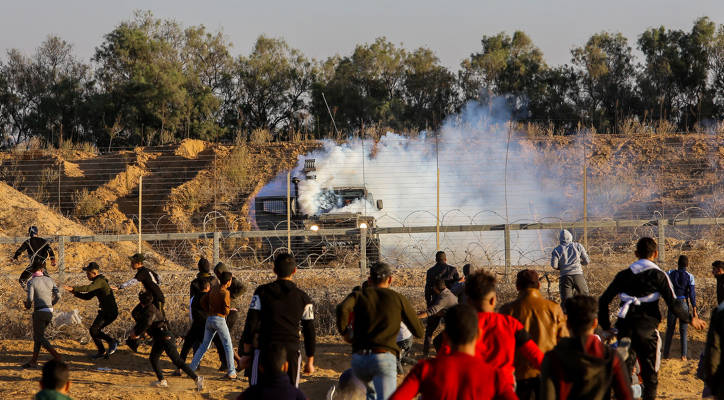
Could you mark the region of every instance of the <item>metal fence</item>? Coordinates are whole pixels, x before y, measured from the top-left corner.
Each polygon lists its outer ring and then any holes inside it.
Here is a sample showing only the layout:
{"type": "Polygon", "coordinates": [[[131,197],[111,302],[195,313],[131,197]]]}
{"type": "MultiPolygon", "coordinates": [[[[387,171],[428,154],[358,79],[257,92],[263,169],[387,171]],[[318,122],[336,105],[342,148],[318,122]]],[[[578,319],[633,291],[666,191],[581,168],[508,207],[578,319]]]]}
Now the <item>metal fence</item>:
{"type": "MultiPolygon", "coordinates": [[[[58,255],[58,269],[61,281],[64,275],[66,247],[75,243],[147,242],[151,243],[189,241],[203,241],[210,242],[214,264],[221,261],[233,264],[236,268],[257,267],[271,261],[272,256],[279,252],[288,252],[305,255],[299,261],[303,267],[326,267],[331,259],[347,267],[359,266],[361,276],[365,276],[369,262],[379,259],[398,264],[403,260],[399,255],[396,259],[385,253],[383,249],[377,246],[375,255],[371,257],[369,243],[381,247],[386,236],[399,236],[409,239],[416,235],[426,234],[459,235],[489,233],[502,239],[503,247],[496,250],[503,255],[500,265],[504,266],[506,279],[513,265],[528,265],[536,263],[540,259],[531,259],[520,252],[518,259],[513,259],[512,253],[516,250],[512,238],[516,233],[546,231],[558,232],[562,228],[579,231],[586,227],[593,230],[630,230],[634,236],[645,235],[656,237],[659,247],[659,261],[662,265],[666,259],[667,229],[671,235],[682,229],[717,227],[724,222],[724,218],[704,218],[690,217],[675,219],[638,220],[610,220],[604,221],[515,224],[423,226],[411,227],[303,230],[245,231],[223,232],[148,234],[142,236],[132,235],[53,236],[46,238],[57,245],[58,255]],[[263,253],[249,258],[249,245],[226,254],[222,253],[223,242],[235,240],[261,240],[267,242],[263,253]],[[350,238],[354,243],[346,243],[347,258],[341,258],[332,244],[339,237],[350,238]],[[309,249],[310,245],[303,242],[316,242],[314,254],[309,249]],[[235,257],[243,253],[247,257],[235,257]],[[290,248],[287,243],[293,243],[290,248]]],[[[466,250],[465,258],[457,262],[484,263],[485,258],[466,250]]],[[[0,244],[22,244],[26,237],[0,237],[0,244]]],[[[429,254],[420,253],[422,266],[429,262],[429,254]]],[[[540,250],[545,258],[550,252],[550,247],[540,250]]],[[[489,259],[490,266],[497,262],[489,259]]],[[[408,263],[413,259],[407,258],[408,263]]]]}
{"type": "MultiPolygon", "coordinates": [[[[201,254],[242,267],[264,266],[275,252],[290,248],[307,266],[357,266],[379,257],[396,265],[427,266],[435,250],[445,250],[458,264],[468,261],[492,265],[527,265],[544,263],[557,240],[555,230],[568,228],[594,252],[618,252],[643,234],[685,242],[707,238],[724,216],[722,167],[724,163],[724,137],[716,134],[584,135],[565,137],[530,137],[513,132],[509,124],[484,122],[482,126],[468,117],[465,125],[448,127],[436,135],[409,137],[396,135],[343,142],[287,143],[235,146],[203,144],[116,150],[105,154],[20,152],[4,155],[0,164],[0,180],[88,228],[96,235],[76,236],[70,231],[56,239],[60,248],[91,242],[138,241],[140,229],[143,242],[172,261],[186,266],[201,254]],[[265,197],[281,200],[267,211],[280,215],[296,207],[311,206],[287,181],[301,174],[305,159],[316,159],[315,177],[320,187],[301,184],[302,194],[339,186],[364,188],[371,197],[384,203],[380,210],[374,201],[354,202],[340,209],[350,215],[320,226],[317,232],[302,218],[279,217],[276,223],[260,227],[256,200],[265,197]],[[369,227],[360,235],[362,221],[369,227]]],[[[6,231],[7,236],[22,235],[21,229],[6,231]]],[[[0,238],[14,243],[19,239],[0,238]]]]}

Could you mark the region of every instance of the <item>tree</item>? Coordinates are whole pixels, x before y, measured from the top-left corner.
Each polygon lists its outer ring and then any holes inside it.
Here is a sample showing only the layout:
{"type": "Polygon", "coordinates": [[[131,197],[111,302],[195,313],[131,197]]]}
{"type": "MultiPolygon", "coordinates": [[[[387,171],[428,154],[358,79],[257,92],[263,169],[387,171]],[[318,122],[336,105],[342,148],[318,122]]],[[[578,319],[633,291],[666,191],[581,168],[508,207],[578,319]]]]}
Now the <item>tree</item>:
{"type": "Polygon", "coordinates": [[[439,60],[430,49],[420,48],[407,56],[404,63],[405,69],[403,87],[401,95],[405,103],[404,116],[405,125],[410,129],[420,130],[425,129],[437,129],[446,116],[454,112],[457,106],[457,91],[455,75],[439,64],[439,60]]]}
{"type": "Polygon", "coordinates": [[[580,79],[582,99],[581,108],[586,111],[585,120],[592,123],[600,131],[614,131],[623,115],[630,115],[635,111],[632,107],[634,103],[634,79],[636,71],[633,61],[633,54],[626,38],[621,33],[613,34],[606,32],[601,32],[592,36],[583,47],[579,47],[572,50],[572,63],[580,79]]]}
{"type": "Polygon", "coordinates": [[[698,111],[705,98],[710,58],[709,53],[714,40],[715,26],[707,17],[696,20],[689,34],[680,30],[666,30],[663,26],[645,31],[638,40],[639,47],[645,57],[645,67],[638,83],[646,109],[657,119],[670,119],[684,129],[690,128],[700,117],[698,111]]]}
{"type": "Polygon", "coordinates": [[[249,131],[260,128],[269,130],[279,136],[283,130],[303,128],[304,112],[307,108],[309,90],[315,79],[315,65],[299,51],[291,48],[284,40],[259,36],[251,53],[248,57],[239,57],[233,65],[233,71],[225,86],[227,102],[224,107],[227,113],[225,119],[226,123],[238,129],[249,131]]]}
{"type": "Polygon", "coordinates": [[[324,68],[328,72],[314,86],[312,92],[312,113],[321,126],[330,126],[330,120],[324,99],[330,107],[338,127],[350,133],[360,131],[367,127],[377,125],[394,129],[405,129],[403,95],[405,88],[407,51],[380,37],[371,44],[358,45],[351,56],[328,60],[324,68]],[[332,68],[334,73],[329,73],[332,68]]]}
{"type": "Polygon", "coordinates": [[[540,96],[542,89],[540,85],[542,73],[548,68],[543,58],[543,53],[535,46],[530,38],[522,31],[515,31],[512,37],[503,32],[493,36],[483,36],[481,43],[483,48],[480,52],[471,54],[469,58],[462,62],[459,74],[459,79],[464,98],[468,100],[478,99],[484,102],[489,102],[494,96],[501,96],[505,97],[513,113],[513,117],[520,118],[527,118],[531,117],[528,107],[530,99],[540,96]]]}
{"type": "Polygon", "coordinates": [[[188,114],[192,103],[186,88],[186,77],[183,71],[183,65],[178,55],[183,36],[178,26],[171,23],[153,19],[150,13],[137,13],[135,20],[121,23],[111,32],[107,34],[101,46],[96,49],[94,59],[99,65],[97,74],[103,93],[101,97],[104,126],[109,121],[119,120],[124,129],[126,137],[134,136],[138,138],[137,142],[149,144],[154,143],[154,137],[158,137],[157,142],[163,142],[176,134],[189,119],[188,114]]]}

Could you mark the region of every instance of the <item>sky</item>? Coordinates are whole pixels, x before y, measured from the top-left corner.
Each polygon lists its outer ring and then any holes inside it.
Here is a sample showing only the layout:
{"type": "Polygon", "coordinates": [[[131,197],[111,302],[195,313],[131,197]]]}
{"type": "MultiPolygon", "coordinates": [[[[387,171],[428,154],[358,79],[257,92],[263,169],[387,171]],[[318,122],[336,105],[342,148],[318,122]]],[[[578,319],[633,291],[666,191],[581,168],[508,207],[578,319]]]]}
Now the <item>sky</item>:
{"type": "Polygon", "coordinates": [[[720,0],[491,0],[397,0],[393,1],[371,0],[360,1],[338,0],[275,0],[259,1],[237,0],[119,0],[113,1],[87,0],[40,1],[36,0],[0,0],[0,51],[17,48],[29,55],[50,34],[57,35],[74,45],[76,55],[87,62],[105,35],[120,22],[129,19],[136,9],[151,10],[156,17],[174,19],[186,26],[203,24],[211,31],[221,30],[233,44],[232,55],[247,54],[260,34],[282,38],[308,56],[320,60],[336,54],[349,55],[357,44],[368,43],[381,36],[408,49],[427,47],[435,52],[445,66],[456,70],[462,60],[480,49],[480,39],[484,35],[521,30],[527,33],[542,50],[549,65],[557,65],[569,62],[571,49],[584,44],[591,34],[602,31],[621,32],[627,37],[634,49],[636,39],[645,29],[662,25],[668,28],[690,30],[693,20],[706,15],[719,24],[724,22],[724,2],[720,0]]]}

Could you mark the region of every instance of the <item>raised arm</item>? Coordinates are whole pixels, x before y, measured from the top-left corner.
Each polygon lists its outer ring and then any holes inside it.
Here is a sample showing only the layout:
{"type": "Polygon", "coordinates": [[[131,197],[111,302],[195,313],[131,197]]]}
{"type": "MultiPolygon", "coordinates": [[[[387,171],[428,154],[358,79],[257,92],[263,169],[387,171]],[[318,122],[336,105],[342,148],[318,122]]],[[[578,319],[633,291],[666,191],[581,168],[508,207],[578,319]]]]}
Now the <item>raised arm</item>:
{"type": "Polygon", "coordinates": [[[25,251],[27,251],[28,247],[28,241],[26,240],[16,251],[13,256],[13,260],[17,260],[18,257],[25,251]]]}

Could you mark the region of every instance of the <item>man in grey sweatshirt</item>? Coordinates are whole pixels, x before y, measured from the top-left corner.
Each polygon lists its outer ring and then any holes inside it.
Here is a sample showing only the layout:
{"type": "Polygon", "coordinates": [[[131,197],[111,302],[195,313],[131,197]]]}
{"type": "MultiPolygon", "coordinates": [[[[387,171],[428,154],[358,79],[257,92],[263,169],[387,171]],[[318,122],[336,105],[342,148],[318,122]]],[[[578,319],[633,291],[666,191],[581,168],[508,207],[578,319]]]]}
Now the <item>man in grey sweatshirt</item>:
{"type": "Polygon", "coordinates": [[[551,267],[560,271],[559,286],[561,301],[562,305],[568,297],[569,298],[577,294],[585,295],[589,295],[589,290],[583,275],[582,265],[589,265],[590,259],[583,245],[573,241],[573,235],[567,230],[562,230],[559,235],[560,245],[555,248],[552,252],[551,261],[551,267]]]}
{"type": "Polygon", "coordinates": [[[33,266],[32,276],[27,285],[27,297],[25,303],[26,309],[33,308],[32,318],[34,346],[32,358],[29,362],[23,365],[23,368],[36,368],[41,346],[45,348],[56,360],[60,361],[61,357],[52,346],[45,336],[45,330],[52,320],[53,314],[53,306],[59,301],[60,297],[59,289],[53,280],[48,276],[43,275],[43,264],[38,264],[33,266]]]}

